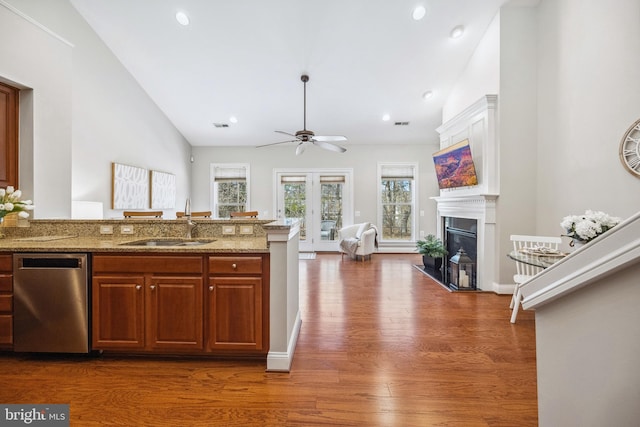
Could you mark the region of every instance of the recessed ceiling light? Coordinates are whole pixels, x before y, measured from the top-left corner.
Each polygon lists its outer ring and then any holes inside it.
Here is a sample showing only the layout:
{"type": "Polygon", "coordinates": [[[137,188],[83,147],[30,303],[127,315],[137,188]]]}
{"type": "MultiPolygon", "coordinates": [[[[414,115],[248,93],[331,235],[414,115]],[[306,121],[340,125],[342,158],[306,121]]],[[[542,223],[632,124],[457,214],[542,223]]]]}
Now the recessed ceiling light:
{"type": "Polygon", "coordinates": [[[230,122],[235,124],[236,122],[237,124],[238,120],[235,116],[231,116],[229,119],[230,122]]]}
{"type": "Polygon", "coordinates": [[[390,116],[389,114],[385,114],[382,116],[382,120],[384,121],[388,121],[390,120],[390,116]]]}
{"type": "Polygon", "coordinates": [[[184,26],[185,26],[189,25],[190,21],[189,18],[186,13],[180,11],[176,13],[175,17],[177,21],[177,22],[184,26]]]}
{"type": "Polygon", "coordinates": [[[423,101],[424,99],[425,101],[433,97],[433,92],[431,91],[427,91],[422,94],[423,101]]]}
{"type": "Polygon", "coordinates": [[[464,33],[465,29],[463,25],[459,25],[455,27],[451,30],[450,36],[453,40],[454,39],[460,38],[464,33]]]}
{"type": "Polygon", "coordinates": [[[422,19],[423,19],[426,14],[426,8],[421,5],[416,7],[413,11],[412,16],[414,20],[418,21],[422,19]]]}

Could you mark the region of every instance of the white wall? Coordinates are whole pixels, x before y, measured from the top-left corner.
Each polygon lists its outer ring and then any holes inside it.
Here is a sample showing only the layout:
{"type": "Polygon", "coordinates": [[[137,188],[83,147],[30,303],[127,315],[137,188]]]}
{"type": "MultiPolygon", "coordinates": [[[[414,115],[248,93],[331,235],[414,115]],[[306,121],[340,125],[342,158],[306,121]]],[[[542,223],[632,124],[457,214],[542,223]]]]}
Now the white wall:
{"type": "MultiPolygon", "coordinates": [[[[531,7],[503,7],[500,12],[501,17],[500,50],[499,130],[500,160],[500,196],[497,201],[497,215],[498,239],[496,247],[500,253],[497,278],[500,284],[512,283],[515,264],[504,255],[511,250],[510,234],[536,235],[537,202],[536,198],[538,182],[537,177],[538,154],[537,143],[537,10],[531,7]]],[[[560,235],[560,230],[555,230],[551,235],[560,235]]]]}
{"type": "Polygon", "coordinates": [[[34,104],[36,109],[33,158],[21,160],[21,171],[28,171],[33,161],[35,217],[70,217],[71,200],[103,201],[106,217],[121,216],[121,211],[110,211],[111,189],[111,161],[175,174],[177,183],[177,207],[181,211],[190,188],[191,168],[189,161],[191,147],[70,4],[68,0],[2,0],[69,42],[72,46],[65,44],[43,30],[0,5],[0,50],[3,60],[0,64],[0,76],[33,89],[34,104]],[[19,37],[15,34],[16,25],[20,25],[19,37]],[[53,50],[49,45],[57,45],[53,50]]]}
{"type": "Polygon", "coordinates": [[[353,145],[345,144],[347,151],[341,154],[310,146],[301,156],[295,156],[295,145],[259,148],[247,147],[194,147],[193,182],[193,190],[192,209],[197,210],[210,210],[209,175],[210,163],[249,163],[251,179],[250,209],[260,211],[260,217],[264,217],[263,212],[268,211],[268,218],[275,218],[273,210],[273,169],[280,168],[354,168],[354,211],[361,211],[361,216],[353,220],[357,222],[367,221],[377,224],[377,193],[379,189],[377,181],[377,162],[419,162],[418,190],[419,194],[418,211],[425,210],[425,217],[418,217],[419,225],[418,230],[424,230],[426,234],[436,234],[435,202],[429,198],[438,195],[438,188],[431,154],[439,149],[435,140],[433,144],[385,146],[375,145],[353,145]]]}
{"type": "Polygon", "coordinates": [[[640,290],[638,283],[640,264],[636,263],[605,278],[590,284],[560,299],[536,309],[536,337],[538,378],[539,426],[637,426],[640,419],[640,372],[637,368],[637,357],[640,350],[640,316],[638,309],[640,290]]]}
{"type": "Polygon", "coordinates": [[[640,210],[640,181],[627,172],[621,165],[618,154],[621,137],[628,127],[640,117],[638,106],[640,57],[640,27],[638,23],[640,4],[637,0],[615,0],[604,2],[597,0],[543,0],[539,8],[538,113],[538,158],[537,229],[539,233],[556,235],[562,232],[558,224],[563,216],[582,213],[585,209],[599,210],[625,218],[640,210]]]}
{"type": "Polygon", "coordinates": [[[469,61],[463,72],[452,89],[443,106],[443,123],[445,123],[482,97],[488,94],[497,94],[499,90],[500,78],[500,15],[498,14],[492,21],[469,61]]]}

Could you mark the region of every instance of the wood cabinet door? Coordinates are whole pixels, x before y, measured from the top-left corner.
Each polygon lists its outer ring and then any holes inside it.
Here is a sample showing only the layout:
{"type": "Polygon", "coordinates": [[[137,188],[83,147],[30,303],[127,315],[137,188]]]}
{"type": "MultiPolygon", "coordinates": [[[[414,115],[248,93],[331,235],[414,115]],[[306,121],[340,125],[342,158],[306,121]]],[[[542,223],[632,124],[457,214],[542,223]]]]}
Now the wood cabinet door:
{"type": "Polygon", "coordinates": [[[11,315],[0,314],[0,346],[9,346],[13,344],[13,316],[11,315]]]}
{"type": "Polygon", "coordinates": [[[92,287],[93,292],[92,305],[92,349],[143,349],[145,345],[145,332],[144,328],[145,316],[145,304],[144,276],[94,276],[92,287]]]}
{"type": "Polygon", "coordinates": [[[262,350],[264,346],[263,335],[262,306],[263,302],[263,282],[261,277],[223,277],[210,277],[208,289],[208,350],[236,350],[241,351],[252,350],[262,350]]]}
{"type": "Polygon", "coordinates": [[[150,279],[147,289],[148,305],[147,329],[149,340],[148,345],[153,349],[192,350],[203,350],[203,330],[204,326],[203,311],[203,277],[161,277],[155,276],[150,279]]]}
{"type": "Polygon", "coordinates": [[[18,138],[19,108],[19,89],[0,83],[0,187],[5,187],[11,185],[18,188],[19,142],[18,138]]]}

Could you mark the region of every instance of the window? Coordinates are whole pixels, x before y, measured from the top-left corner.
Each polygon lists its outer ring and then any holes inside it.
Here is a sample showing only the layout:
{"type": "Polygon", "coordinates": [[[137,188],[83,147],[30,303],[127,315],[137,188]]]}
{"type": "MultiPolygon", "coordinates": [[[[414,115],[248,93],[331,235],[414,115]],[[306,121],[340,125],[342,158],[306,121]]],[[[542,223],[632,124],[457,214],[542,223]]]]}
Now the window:
{"type": "Polygon", "coordinates": [[[248,196],[249,192],[248,181],[249,183],[249,165],[245,164],[211,164],[212,188],[212,211],[215,218],[229,218],[232,212],[239,212],[248,210],[249,200],[248,196]]]}
{"type": "Polygon", "coordinates": [[[379,180],[379,200],[381,221],[381,241],[397,241],[401,242],[414,240],[414,221],[416,189],[416,183],[415,178],[418,164],[406,163],[398,163],[396,164],[379,164],[378,168],[379,180]]]}

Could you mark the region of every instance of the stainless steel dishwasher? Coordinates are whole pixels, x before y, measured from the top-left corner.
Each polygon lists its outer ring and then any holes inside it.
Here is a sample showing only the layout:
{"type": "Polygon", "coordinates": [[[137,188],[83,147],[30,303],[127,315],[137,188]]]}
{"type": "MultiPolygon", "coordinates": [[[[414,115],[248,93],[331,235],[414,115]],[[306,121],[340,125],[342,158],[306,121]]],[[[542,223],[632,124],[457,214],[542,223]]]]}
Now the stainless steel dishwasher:
{"type": "Polygon", "coordinates": [[[13,257],[14,291],[14,352],[89,353],[89,317],[88,254],[31,253],[15,253],[13,257]]]}

